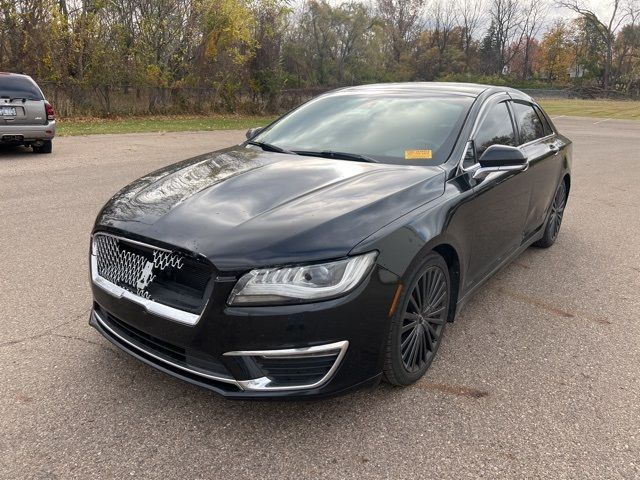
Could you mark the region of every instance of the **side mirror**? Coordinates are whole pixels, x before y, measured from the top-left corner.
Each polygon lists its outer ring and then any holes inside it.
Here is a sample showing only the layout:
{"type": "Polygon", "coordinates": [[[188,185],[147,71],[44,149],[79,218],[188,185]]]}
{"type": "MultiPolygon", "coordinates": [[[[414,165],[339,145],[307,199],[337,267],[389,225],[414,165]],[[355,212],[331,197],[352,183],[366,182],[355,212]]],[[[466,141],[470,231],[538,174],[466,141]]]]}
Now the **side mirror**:
{"type": "Polygon", "coordinates": [[[263,127],[255,127],[248,130],[247,130],[246,134],[246,138],[249,140],[251,139],[260,133],[263,129],[263,127]]]}
{"type": "Polygon", "coordinates": [[[519,148],[505,145],[492,145],[486,149],[479,160],[480,168],[475,171],[473,179],[481,179],[486,177],[489,173],[507,171],[525,171],[528,167],[528,163],[527,158],[519,148]]]}

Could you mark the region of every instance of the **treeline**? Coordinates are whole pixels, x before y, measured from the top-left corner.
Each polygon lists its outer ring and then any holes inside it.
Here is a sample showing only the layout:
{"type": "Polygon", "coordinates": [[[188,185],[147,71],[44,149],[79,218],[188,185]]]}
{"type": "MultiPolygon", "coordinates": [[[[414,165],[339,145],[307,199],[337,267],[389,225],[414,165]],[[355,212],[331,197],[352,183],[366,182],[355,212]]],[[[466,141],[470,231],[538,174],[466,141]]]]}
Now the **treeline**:
{"type": "Polygon", "coordinates": [[[375,0],[367,3],[351,0],[341,3],[312,0],[303,3],[284,0],[0,0],[0,70],[23,72],[52,87],[68,89],[68,98],[79,98],[91,91],[99,96],[102,113],[112,113],[115,94],[144,91],[148,111],[162,111],[168,97],[174,107],[182,95],[189,106],[205,104],[212,95],[217,109],[235,110],[248,104],[267,110],[278,109],[281,92],[292,89],[315,88],[383,81],[440,80],[477,81],[534,87],[580,85],[635,94],[640,90],[640,9],[637,0],[614,0],[608,16],[603,18],[582,5],[579,0],[563,0],[553,3],[541,0],[375,0]],[[549,21],[565,11],[567,20],[549,21]]]}

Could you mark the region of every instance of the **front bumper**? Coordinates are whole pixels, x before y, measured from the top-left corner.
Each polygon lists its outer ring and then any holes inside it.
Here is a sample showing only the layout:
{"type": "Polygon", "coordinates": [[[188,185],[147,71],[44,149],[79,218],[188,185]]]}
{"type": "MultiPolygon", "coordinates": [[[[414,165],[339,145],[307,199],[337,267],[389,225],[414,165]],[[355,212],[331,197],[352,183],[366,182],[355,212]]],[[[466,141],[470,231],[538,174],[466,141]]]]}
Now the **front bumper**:
{"type": "Polygon", "coordinates": [[[24,125],[0,124],[0,143],[4,143],[7,138],[6,143],[14,143],[16,138],[20,138],[20,142],[27,142],[29,143],[41,140],[50,140],[55,137],[56,129],[56,121],[51,121],[46,124],[38,125],[24,125]]]}
{"type": "Polygon", "coordinates": [[[388,332],[388,312],[395,289],[397,279],[384,270],[377,267],[359,287],[344,298],[304,305],[232,308],[224,305],[234,282],[216,282],[212,295],[198,322],[192,325],[174,321],[148,310],[145,305],[117,295],[93,282],[94,306],[89,323],[116,346],[142,361],[166,373],[232,398],[300,398],[332,396],[361,385],[377,381],[381,375],[383,358],[382,353],[388,332]]]}

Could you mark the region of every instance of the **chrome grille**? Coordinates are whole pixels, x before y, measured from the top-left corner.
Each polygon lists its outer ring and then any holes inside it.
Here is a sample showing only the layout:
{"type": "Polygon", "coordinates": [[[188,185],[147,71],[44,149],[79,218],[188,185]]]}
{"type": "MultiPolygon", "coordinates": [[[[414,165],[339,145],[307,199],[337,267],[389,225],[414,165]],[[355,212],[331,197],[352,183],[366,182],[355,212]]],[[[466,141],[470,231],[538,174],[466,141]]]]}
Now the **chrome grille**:
{"type": "Polygon", "coordinates": [[[213,292],[215,273],[215,268],[205,256],[168,250],[138,241],[106,233],[98,232],[92,236],[91,271],[93,285],[117,298],[123,298],[143,306],[150,313],[180,322],[192,325],[197,322],[213,292]]]}
{"type": "Polygon", "coordinates": [[[179,270],[184,266],[184,257],[179,254],[147,246],[143,248],[116,237],[97,233],[94,237],[94,253],[97,258],[97,264],[98,274],[105,279],[134,293],[145,298],[152,298],[147,288],[156,278],[157,274],[168,269],[179,270]]]}

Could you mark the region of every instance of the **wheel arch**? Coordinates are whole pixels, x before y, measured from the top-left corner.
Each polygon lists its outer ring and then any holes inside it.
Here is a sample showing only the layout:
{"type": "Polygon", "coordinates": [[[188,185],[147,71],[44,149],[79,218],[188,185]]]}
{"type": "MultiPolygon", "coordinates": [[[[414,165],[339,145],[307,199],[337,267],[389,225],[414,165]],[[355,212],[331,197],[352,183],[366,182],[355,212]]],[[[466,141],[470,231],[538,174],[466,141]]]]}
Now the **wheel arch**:
{"type": "Polygon", "coordinates": [[[571,184],[571,180],[570,173],[566,172],[568,173],[565,173],[562,179],[562,180],[565,184],[566,190],[566,196],[568,199],[568,197],[570,190],[571,184]]]}
{"type": "Polygon", "coordinates": [[[435,238],[430,241],[425,243],[423,247],[410,263],[403,276],[411,269],[411,266],[420,261],[427,255],[432,252],[439,254],[444,260],[447,265],[451,282],[450,306],[449,311],[448,321],[453,322],[456,314],[458,301],[462,285],[463,271],[463,264],[461,264],[459,251],[456,247],[454,242],[444,236],[435,238]]]}
{"type": "Polygon", "coordinates": [[[447,265],[451,282],[451,291],[450,300],[448,321],[453,323],[456,313],[456,309],[460,291],[460,282],[461,276],[459,255],[455,248],[450,243],[440,243],[431,249],[443,257],[447,265]]]}
{"type": "Polygon", "coordinates": [[[469,247],[464,240],[448,230],[452,215],[451,208],[446,205],[434,205],[398,225],[390,225],[355,247],[350,253],[355,254],[362,253],[375,249],[380,252],[377,262],[382,267],[395,275],[398,282],[405,284],[408,280],[407,275],[417,263],[421,262],[430,252],[435,252],[442,257],[447,265],[452,285],[451,306],[448,320],[453,321],[456,313],[458,301],[463,291],[465,272],[468,260],[469,247]]]}

